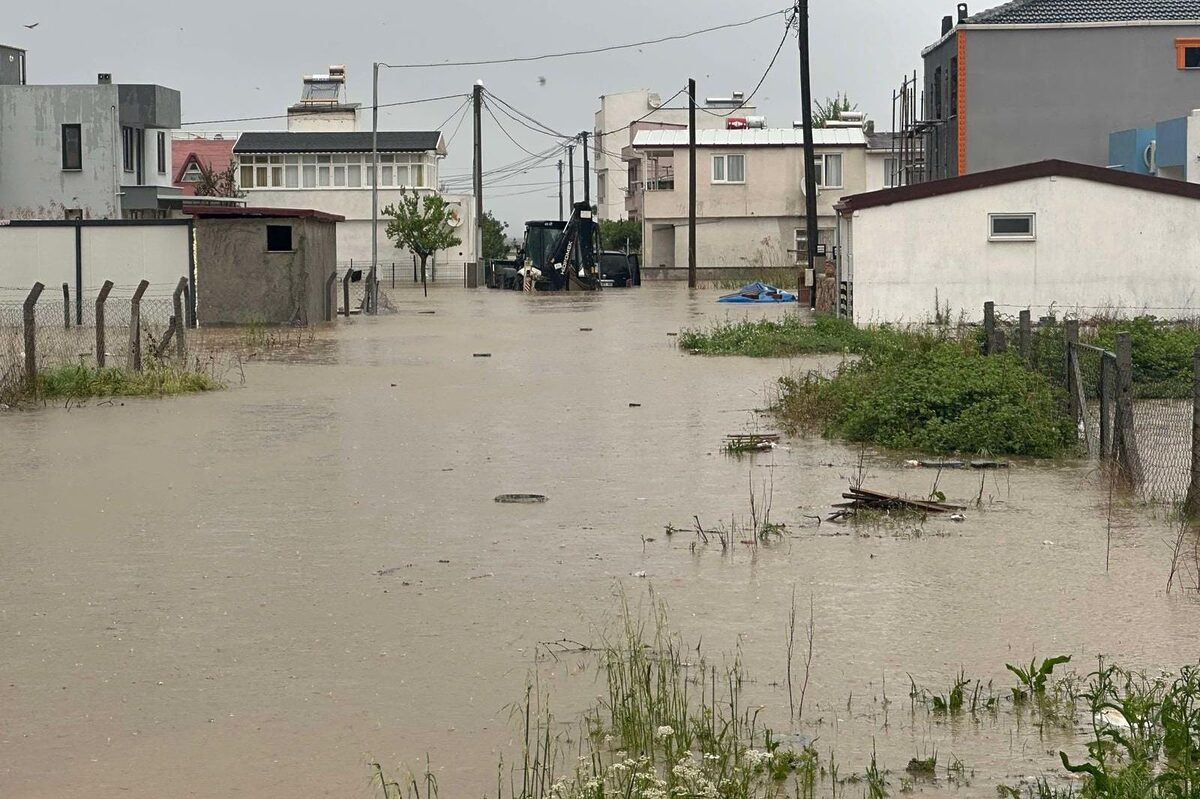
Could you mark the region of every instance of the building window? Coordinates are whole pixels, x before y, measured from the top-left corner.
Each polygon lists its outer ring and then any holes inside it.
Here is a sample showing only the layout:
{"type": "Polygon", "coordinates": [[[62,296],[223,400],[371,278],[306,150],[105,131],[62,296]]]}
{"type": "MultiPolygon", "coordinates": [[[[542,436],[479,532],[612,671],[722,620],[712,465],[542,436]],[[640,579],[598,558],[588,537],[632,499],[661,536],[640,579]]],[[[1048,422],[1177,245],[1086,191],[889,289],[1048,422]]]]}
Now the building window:
{"type": "Polygon", "coordinates": [[[180,183],[186,183],[190,184],[199,182],[202,175],[202,171],[199,164],[193,160],[185,169],[180,179],[180,183]]]}
{"type": "MultiPolygon", "coordinates": [[[[326,189],[363,188],[372,186],[372,157],[370,153],[352,154],[241,155],[238,159],[241,189],[326,189]]],[[[436,171],[434,159],[427,154],[379,153],[379,187],[398,188],[432,188],[436,179],[436,171]]]]}
{"type": "Polygon", "coordinates": [[[126,172],[133,172],[135,167],[135,132],[133,127],[122,127],[122,140],[123,170],[126,172]]]}
{"type": "Polygon", "coordinates": [[[724,184],[740,184],[745,182],[745,154],[723,154],[712,156],[712,182],[724,184]]]}
{"type": "Polygon", "coordinates": [[[292,232],[293,231],[291,225],[266,225],[267,252],[293,252],[292,232]]]}
{"type": "Polygon", "coordinates": [[[1031,213],[1022,213],[1018,214],[989,214],[989,241],[1031,241],[1036,239],[1035,214],[1031,213]]]}
{"type": "Polygon", "coordinates": [[[1200,69],[1200,38],[1177,38],[1175,42],[1176,56],[1176,65],[1178,69],[1200,69]]]}
{"type": "Polygon", "coordinates": [[[817,155],[814,163],[816,172],[816,185],[820,188],[842,188],[842,154],[827,153],[817,155]]]}
{"type": "Polygon", "coordinates": [[[950,65],[949,90],[949,100],[950,116],[955,117],[958,113],[958,84],[959,80],[958,69],[958,57],[952,57],[950,65]]]}
{"type": "Polygon", "coordinates": [[[899,174],[899,158],[888,157],[884,159],[884,187],[889,188],[896,187],[902,185],[899,174]]]}
{"type": "Polygon", "coordinates": [[[943,106],[942,91],[943,84],[942,73],[942,69],[939,65],[934,71],[933,94],[934,113],[932,117],[936,120],[942,119],[943,106]]]}
{"type": "Polygon", "coordinates": [[[82,155],[81,124],[63,124],[61,130],[62,170],[77,171],[82,169],[82,155]]]}
{"type": "Polygon", "coordinates": [[[166,174],[167,170],[167,141],[165,132],[159,131],[157,134],[157,169],[159,174],[166,174]]]}

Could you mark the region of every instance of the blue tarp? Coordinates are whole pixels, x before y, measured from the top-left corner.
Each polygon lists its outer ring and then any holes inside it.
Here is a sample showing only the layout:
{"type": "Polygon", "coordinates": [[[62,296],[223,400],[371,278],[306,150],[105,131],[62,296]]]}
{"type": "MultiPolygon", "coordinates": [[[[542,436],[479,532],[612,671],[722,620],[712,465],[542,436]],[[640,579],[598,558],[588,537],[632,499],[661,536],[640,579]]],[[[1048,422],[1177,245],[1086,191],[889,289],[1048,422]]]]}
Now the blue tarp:
{"type": "Polygon", "coordinates": [[[742,287],[738,292],[720,297],[717,302],[726,303],[781,303],[794,302],[798,299],[795,294],[787,292],[761,282],[754,282],[742,287]]]}

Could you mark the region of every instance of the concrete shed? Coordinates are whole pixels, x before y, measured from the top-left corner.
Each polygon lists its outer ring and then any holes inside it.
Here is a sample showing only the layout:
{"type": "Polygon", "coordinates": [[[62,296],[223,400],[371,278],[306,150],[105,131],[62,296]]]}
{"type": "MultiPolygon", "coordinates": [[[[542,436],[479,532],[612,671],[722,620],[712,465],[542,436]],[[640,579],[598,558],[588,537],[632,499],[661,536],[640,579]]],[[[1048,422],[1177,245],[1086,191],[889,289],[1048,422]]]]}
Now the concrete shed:
{"type": "Polygon", "coordinates": [[[978,321],[985,301],[995,302],[999,312],[1013,316],[1029,307],[1036,316],[1052,311],[1082,315],[1148,313],[1166,317],[1200,316],[1200,185],[1058,160],[1050,160],[850,196],[838,203],[838,276],[852,296],[852,317],[858,323],[917,322],[931,319],[936,312],[978,321]]]}
{"type": "Polygon", "coordinates": [[[330,279],[337,271],[336,226],[344,217],[313,210],[247,207],[191,206],[184,210],[195,218],[197,319],[201,325],[232,325],[258,323],[272,325],[310,325],[332,318],[336,305],[335,285],[330,279]]]}

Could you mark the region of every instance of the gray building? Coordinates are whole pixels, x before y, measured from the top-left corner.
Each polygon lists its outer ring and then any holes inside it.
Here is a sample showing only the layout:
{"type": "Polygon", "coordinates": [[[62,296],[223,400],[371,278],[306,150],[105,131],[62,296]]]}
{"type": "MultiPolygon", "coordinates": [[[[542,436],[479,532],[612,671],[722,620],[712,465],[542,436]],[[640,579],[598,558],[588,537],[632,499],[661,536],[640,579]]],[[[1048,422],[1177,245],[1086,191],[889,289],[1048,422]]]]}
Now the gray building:
{"type": "Polygon", "coordinates": [[[180,126],[180,94],[175,90],[156,85],[113,83],[110,75],[100,74],[95,85],[29,85],[24,51],[0,46],[0,219],[104,219],[163,218],[182,206],[182,191],[172,185],[171,130],[180,126]]]}
{"type": "Polygon", "coordinates": [[[1196,106],[1200,95],[1200,0],[1090,0],[1081,3],[1058,0],[1016,0],[970,16],[966,3],[959,3],[956,16],[943,17],[940,39],[924,51],[923,127],[927,178],[935,179],[1047,159],[1058,159],[1107,166],[1109,132],[1136,127],[1146,119],[1164,119],[1196,106]]]}

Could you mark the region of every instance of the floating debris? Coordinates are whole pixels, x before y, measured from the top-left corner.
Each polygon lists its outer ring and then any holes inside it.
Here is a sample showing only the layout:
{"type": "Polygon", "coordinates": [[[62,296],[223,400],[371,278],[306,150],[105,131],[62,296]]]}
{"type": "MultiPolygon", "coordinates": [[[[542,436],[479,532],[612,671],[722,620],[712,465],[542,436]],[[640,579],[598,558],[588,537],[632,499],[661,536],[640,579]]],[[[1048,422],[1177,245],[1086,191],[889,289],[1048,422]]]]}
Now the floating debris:
{"type": "Polygon", "coordinates": [[[1010,468],[1011,464],[1005,461],[983,460],[974,460],[970,461],[958,460],[908,460],[904,464],[911,468],[944,469],[1001,469],[1010,468]]]}
{"type": "Polygon", "coordinates": [[[582,332],[593,332],[593,328],[589,327],[582,327],[578,329],[582,332]]]}
{"type": "Polygon", "coordinates": [[[491,358],[493,354],[489,353],[474,353],[472,357],[479,358],[491,358]]]}
{"type": "Polygon", "coordinates": [[[781,437],[779,433],[751,433],[747,434],[727,434],[722,448],[729,453],[739,453],[771,450],[777,448],[781,437]]]}
{"type": "Polygon", "coordinates": [[[834,504],[835,511],[828,517],[828,521],[835,521],[853,516],[857,511],[864,510],[887,511],[905,510],[921,513],[949,513],[965,510],[964,506],[955,505],[929,500],[908,499],[897,495],[891,495],[859,487],[852,487],[848,492],[841,494],[848,502],[834,504]]]}
{"type": "Polygon", "coordinates": [[[638,408],[642,407],[641,403],[632,403],[633,402],[629,403],[629,408],[638,408]]]}
{"type": "Polygon", "coordinates": [[[505,504],[536,504],[548,502],[548,497],[538,494],[502,494],[494,498],[495,502],[505,504]]]}

